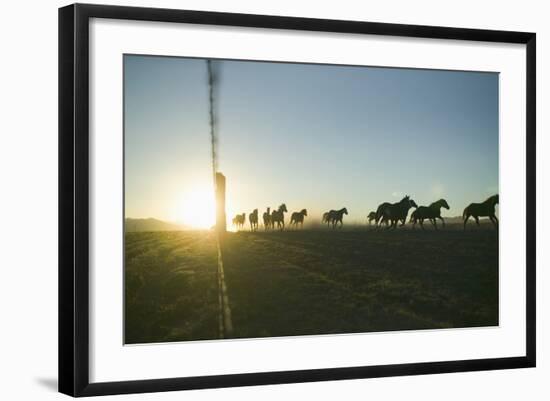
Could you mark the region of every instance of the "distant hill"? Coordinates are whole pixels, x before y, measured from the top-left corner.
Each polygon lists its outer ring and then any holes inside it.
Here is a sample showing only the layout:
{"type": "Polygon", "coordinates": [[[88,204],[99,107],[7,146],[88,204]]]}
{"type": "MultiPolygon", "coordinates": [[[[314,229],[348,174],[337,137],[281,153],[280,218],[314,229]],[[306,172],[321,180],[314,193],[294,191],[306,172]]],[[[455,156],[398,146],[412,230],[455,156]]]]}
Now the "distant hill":
{"type": "Polygon", "coordinates": [[[126,232],[133,232],[156,231],[171,231],[184,230],[188,228],[186,226],[180,225],[173,223],[167,222],[152,218],[125,218],[125,228],[126,232]]]}

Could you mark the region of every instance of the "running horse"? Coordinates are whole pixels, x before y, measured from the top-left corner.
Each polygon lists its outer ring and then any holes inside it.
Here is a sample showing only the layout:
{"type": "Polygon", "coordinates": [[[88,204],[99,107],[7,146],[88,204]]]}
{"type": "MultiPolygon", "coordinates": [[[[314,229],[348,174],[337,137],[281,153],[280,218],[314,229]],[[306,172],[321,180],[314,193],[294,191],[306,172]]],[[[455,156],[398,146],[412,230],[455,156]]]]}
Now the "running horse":
{"type": "Polygon", "coordinates": [[[328,224],[332,224],[332,229],[336,228],[337,224],[340,223],[340,228],[344,227],[343,226],[343,214],[347,215],[349,211],[345,207],[339,210],[330,210],[327,218],[328,222],[328,224]]]}
{"type": "Polygon", "coordinates": [[[437,201],[432,203],[428,206],[419,206],[416,210],[412,212],[410,220],[413,224],[414,229],[418,221],[422,229],[424,229],[423,223],[425,219],[429,219],[429,220],[437,231],[437,226],[436,219],[440,219],[442,223],[443,227],[445,227],[445,222],[441,215],[441,209],[442,207],[448,210],[450,207],[445,199],[440,199],[437,201]]]}
{"type": "Polygon", "coordinates": [[[385,202],[381,204],[380,204],[377,209],[375,213],[375,221],[376,227],[378,227],[383,223],[385,223],[387,227],[389,223],[389,221],[385,216],[384,214],[387,207],[391,206],[391,202],[385,202]]]}
{"type": "Polygon", "coordinates": [[[374,220],[375,222],[376,220],[376,213],[375,211],[372,211],[368,214],[367,219],[368,222],[370,226],[374,220]]]}
{"type": "Polygon", "coordinates": [[[274,229],[275,227],[275,223],[277,223],[277,228],[281,230],[282,231],[283,230],[285,226],[284,219],[284,213],[288,211],[286,205],[284,203],[280,205],[278,209],[272,212],[271,217],[271,224],[274,229]]]}
{"type": "Polygon", "coordinates": [[[271,217],[270,207],[267,207],[266,213],[265,211],[263,214],[263,216],[264,230],[268,231],[267,230],[272,226],[271,217]]]}
{"type": "Polygon", "coordinates": [[[495,205],[499,203],[499,195],[497,194],[490,197],[481,203],[472,203],[465,208],[463,214],[464,226],[464,230],[469,217],[473,217],[475,220],[478,227],[479,225],[479,217],[489,217],[496,229],[498,226],[498,219],[495,214],[495,205]]]}
{"type": "Polygon", "coordinates": [[[249,219],[250,227],[252,232],[257,231],[258,227],[258,209],[254,209],[252,213],[249,214],[249,219]]]}
{"type": "Polygon", "coordinates": [[[380,205],[377,211],[377,217],[382,218],[381,222],[390,222],[389,228],[395,229],[397,226],[397,224],[400,220],[401,222],[400,226],[403,226],[406,222],[407,215],[409,210],[413,207],[418,209],[418,205],[407,195],[399,202],[391,204],[387,203],[380,205]]]}
{"type": "Polygon", "coordinates": [[[297,229],[299,223],[303,229],[304,217],[307,216],[307,210],[303,208],[300,212],[296,212],[292,213],[291,218],[290,225],[291,227],[293,223],[297,229]]]}
{"type": "Polygon", "coordinates": [[[241,214],[237,214],[232,220],[233,225],[235,226],[237,230],[238,230],[243,227],[245,223],[246,215],[247,214],[243,213],[241,214]]]}
{"type": "Polygon", "coordinates": [[[328,226],[330,225],[329,218],[330,211],[328,212],[323,213],[322,218],[322,224],[327,223],[327,227],[328,226]]]}

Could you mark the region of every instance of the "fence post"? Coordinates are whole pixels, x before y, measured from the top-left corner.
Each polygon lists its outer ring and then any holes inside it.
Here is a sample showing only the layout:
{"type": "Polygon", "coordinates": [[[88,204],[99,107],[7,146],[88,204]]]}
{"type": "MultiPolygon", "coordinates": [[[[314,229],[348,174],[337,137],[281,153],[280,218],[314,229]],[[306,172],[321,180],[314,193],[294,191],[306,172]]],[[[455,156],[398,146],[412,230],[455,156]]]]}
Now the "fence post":
{"type": "Polygon", "coordinates": [[[217,172],[216,175],[216,228],[218,232],[226,232],[226,222],[225,199],[225,193],[226,181],[225,176],[221,173],[217,172]]]}

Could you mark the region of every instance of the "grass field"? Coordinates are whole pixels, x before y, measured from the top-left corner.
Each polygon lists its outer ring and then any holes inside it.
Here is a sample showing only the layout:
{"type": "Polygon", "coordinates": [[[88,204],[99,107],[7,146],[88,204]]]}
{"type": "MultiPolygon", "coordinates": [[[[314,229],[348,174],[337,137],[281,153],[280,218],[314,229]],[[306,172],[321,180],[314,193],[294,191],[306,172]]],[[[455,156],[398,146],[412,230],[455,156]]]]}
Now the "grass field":
{"type": "MultiPolygon", "coordinates": [[[[488,326],[498,325],[498,232],[487,227],[464,231],[453,227],[436,232],[429,230],[313,230],[258,233],[243,232],[227,234],[221,243],[221,249],[235,338],[385,331],[396,330],[488,326]]],[[[125,276],[125,343],[162,342],[218,338],[217,247],[215,233],[207,231],[126,233],[125,276]]]]}

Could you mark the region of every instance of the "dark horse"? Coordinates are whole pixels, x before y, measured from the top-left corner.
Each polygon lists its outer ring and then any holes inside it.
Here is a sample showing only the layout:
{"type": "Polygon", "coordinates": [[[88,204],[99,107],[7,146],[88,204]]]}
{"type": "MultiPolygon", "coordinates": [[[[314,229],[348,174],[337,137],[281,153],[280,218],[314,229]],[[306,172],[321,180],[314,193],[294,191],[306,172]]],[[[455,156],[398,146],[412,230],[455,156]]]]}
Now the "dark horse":
{"type": "Polygon", "coordinates": [[[286,205],[284,203],[279,206],[278,210],[272,212],[271,217],[271,224],[274,229],[275,223],[277,223],[277,228],[281,230],[283,230],[285,226],[284,219],[284,213],[288,211],[286,205]]]}
{"type": "Polygon", "coordinates": [[[291,218],[290,225],[294,224],[297,227],[299,223],[303,229],[304,216],[307,216],[307,211],[306,209],[302,209],[300,212],[296,212],[292,213],[291,218]]]}
{"type": "Polygon", "coordinates": [[[376,212],[372,211],[368,214],[367,219],[370,226],[372,223],[372,221],[376,221],[376,212]]]}
{"type": "Polygon", "coordinates": [[[246,217],[245,213],[241,213],[243,214],[237,214],[232,220],[233,225],[235,226],[237,230],[238,230],[244,226],[246,217]]]}
{"type": "Polygon", "coordinates": [[[385,203],[380,204],[377,209],[375,213],[375,224],[378,228],[384,222],[387,226],[389,223],[388,219],[384,216],[384,213],[387,207],[388,207],[392,204],[388,202],[383,202],[385,203]]]}
{"type": "Polygon", "coordinates": [[[265,211],[263,214],[263,216],[264,230],[268,230],[271,226],[271,218],[270,207],[267,207],[266,213],[265,211]]]}
{"type": "Polygon", "coordinates": [[[418,208],[417,204],[407,195],[399,202],[391,204],[386,202],[382,204],[378,207],[376,215],[377,219],[377,226],[380,220],[380,224],[384,222],[387,224],[388,220],[391,224],[388,228],[396,228],[399,221],[401,221],[401,227],[405,224],[409,209],[413,207],[418,208]]]}
{"type": "Polygon", "coordinates": [[[416,210],[412,212],[410,221],[413,223],[413,228],[415,227],[417,222],[419,222],[422,229],[424,229],[423,223],[425,219],[429,219],[433,225],[436,230],[437,228],[436,218],[442,220],[443,227],[445,227],[445,222],[441,215],[441,209],[442,207],[448,210],[450,207],[445,199],[439,199],[438,201],[434,202],[428,206],[419,206],[416,210]]]}
{"type": "Polygon", "coordinates": [[[329,220],[329,216],[330,212],[325,212],[324,214],[323,212],[322,219],[322,223],[327,223],[327,226],[331,225],[330,224],[329,220]]]}
{"type": "Polygon", "coordinates": [[[474,218],[479,227],[479,217],[489,217],[495,228],[498,227],[498,219],[495,214],[495,205],[499,203],[499,195],[497,194],[490,197],[482,203],[472,203],[465,208],[463,214],[464,226],[464,230],[469,217],[474,218]]]}
{"type": "Polygon", "coordinates": [[[258,209],[254,209],[252,213],[249,214],[249,221],[251,229],[251,231],[257,231],[258,227],[258,209]]]}
{"type": "Polygon", "coordinates": [[[330,226],[331,223],[333,229],[338,225],[336,224],[340,223],[340,228],[343,227],[343,216],[344,214],[348,214],[347,208],[343,207],[345,208],[343,208],[339,210],[329,210],[327,218],[327,222],[330,226]]]}

